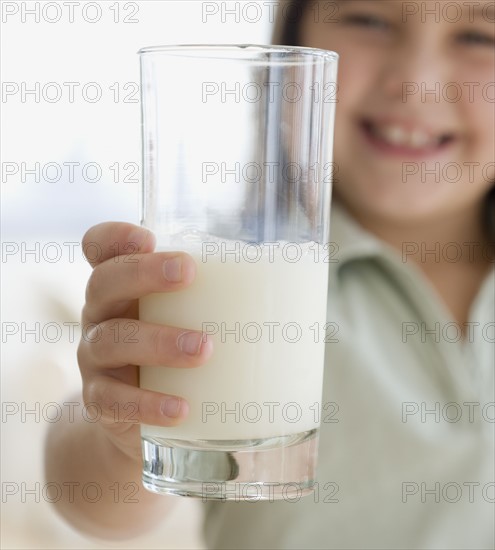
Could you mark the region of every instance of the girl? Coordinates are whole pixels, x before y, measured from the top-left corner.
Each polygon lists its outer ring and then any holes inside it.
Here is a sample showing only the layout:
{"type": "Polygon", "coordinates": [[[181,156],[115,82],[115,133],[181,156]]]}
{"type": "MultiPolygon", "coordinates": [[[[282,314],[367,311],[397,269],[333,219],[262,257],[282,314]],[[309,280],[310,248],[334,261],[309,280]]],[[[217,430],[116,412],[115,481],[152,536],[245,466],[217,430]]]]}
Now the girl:
{"type": "MultiPolygon", "coordinates": [[[[494,162],[495,140],[493,87],[495,60],[494,2],[450,2],[449,12],[443,3],[371,0],[312,1],[280,2],[274,43],[330,49],[340,53],[335,149],[336,173],[331,240],[338,244],[338,262],[330,265],[328,317],[338,326],[337,341],[328,345],[323,403],[331,413],[323,416],[320,438],[318,486],[314,495],[297,501],[205,503],[205,534],[208,545],[217,548],[491,548],[494,544],[494,310],[494,162]]],[[[85,402],[97,402],[105,414],[99,424],[67,422],[63,430],[52,431],[47,442],[47,480],[98,481],[103,488],[115,483],[140,482],[141,463],[139,424],[113,421],[115,404],[138,403],[137,421],[164,426],[178,425],[187,415],[189,405],[179,396],[167,396],[138,389],[136,365],[146,363],[184,368],[201,366],[212,355],[212,342],[185,327],[158,327],[139,323],[139,344],[114,342],[115,324],[137,317],[137,298],[150,292],[179,291],[194,281],[193,259],[182,253],[153,253],[154,237],[143,229],[127,224],[105,223],[88,230],[83,243],[96,242],[104,251],[89,281],[82,323],[97,323],[102,336],[97,342],[81,341],[78,354],[85,402]],[[113,254],[130,242],[139,244],[139,263],[128,263],[113,254]]],[[[111,490],[96,504],[80,500],[58,507],[70,522],[87,531],[105,537],[125,537],[149,529],[177,499],[139,491],[139,504],[115,503],[111,490]]]]}

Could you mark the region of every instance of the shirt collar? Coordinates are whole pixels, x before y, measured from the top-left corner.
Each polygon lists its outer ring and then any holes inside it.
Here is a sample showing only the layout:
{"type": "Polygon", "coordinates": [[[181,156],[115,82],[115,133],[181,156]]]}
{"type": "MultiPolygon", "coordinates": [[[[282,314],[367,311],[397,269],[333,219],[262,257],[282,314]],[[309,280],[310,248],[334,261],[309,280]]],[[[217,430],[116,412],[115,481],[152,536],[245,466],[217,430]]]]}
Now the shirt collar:
{"type": "Polygon", "coordinates": [[[334,200],[331,210],[331,221],[330,240],[333,248],[334,256],[337,261],[337,269],[339,269],[349,261],[387,256],[398,254],[391,247],[369,232],[356,222],[343,205],[334,200]]]}
{"type": "MultiPolygon", "coordinates": [[[[385,260],[384,265],[393,270],[395,276],[410,280],[424,280],[418,268],[410,262],[406,264],[401,261],[401,256],[397,250],[366,230],[356,221],[342,204],[337,201],[333,201],[331,209],[331,223],[330,236],[332,255],[330,259],[330,266],[335,265],[335,275],[347,264],[356,260],[367,260],[380,259],[385,260]]],[[[491,307],[495,300],[495,264],[480,287],[478,294],[473,304],[473,308],[477,308],[487,304],[491,307]]]]}

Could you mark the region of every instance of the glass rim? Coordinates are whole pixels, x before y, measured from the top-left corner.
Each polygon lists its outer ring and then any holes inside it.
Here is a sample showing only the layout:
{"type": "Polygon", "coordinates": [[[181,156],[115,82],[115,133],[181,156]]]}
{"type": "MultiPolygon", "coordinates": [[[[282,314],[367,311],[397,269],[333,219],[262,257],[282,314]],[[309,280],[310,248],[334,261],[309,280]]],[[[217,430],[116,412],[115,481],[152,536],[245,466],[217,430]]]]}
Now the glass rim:
{"type": "MultiPolygon", "coordinates": [[[[187,44],[165,45],[149,46],[141,48],[137,53],[141,56],[160,54],[181,57],[193,57],[209,59],[234,59],[243,60],[242,54],[237,57],[225,54],[239,52],[240,55],[244,52],[256,54],[269,53],[291,54],[301,56],[302,61],[306,56],[315,59],[319,58],[324,61],[338,61],[340,55],[334,51],[315,48],[296,46],[274,45],[246,44],[213,44],[187,44]],[[211,55],[204,55],[211,51],[211,55]]],[[[278,58],[278,62],[283,61],[278,58]]]]}

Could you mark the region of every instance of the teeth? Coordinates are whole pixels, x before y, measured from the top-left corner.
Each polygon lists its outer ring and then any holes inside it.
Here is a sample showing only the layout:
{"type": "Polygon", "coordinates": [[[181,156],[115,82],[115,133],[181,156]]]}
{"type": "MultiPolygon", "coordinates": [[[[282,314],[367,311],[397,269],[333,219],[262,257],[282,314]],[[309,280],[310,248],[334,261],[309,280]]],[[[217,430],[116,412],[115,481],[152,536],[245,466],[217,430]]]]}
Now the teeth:
{"type": "Polygon", "coordinates": [[[404,127],[397,125],[387,125],[389,126],[374,127],[375,134],[392,145],[399,146],[406,146],[413,149],[421,149],[438,145],[440,140],[437,138],[430,137],[427,133],[419,129],[415,129],[411,131],[404,129],[404,127]]]}
{"type": "Polygon", "coordinates": [[[382,136],[388,141],[393,144],[398,145],[405,145],[409,142],[408,137],[404,129],[399,126],[389,126],[382,129],[382,136]]]}
{"type": "Polygon", "coordinates": [[[439,141],[437,140],[433,140],[423,132],[420,130],[413,130],[409,137],[409,143],[412,148],[423,148],[425,147],[434,141],[439,141]]]}

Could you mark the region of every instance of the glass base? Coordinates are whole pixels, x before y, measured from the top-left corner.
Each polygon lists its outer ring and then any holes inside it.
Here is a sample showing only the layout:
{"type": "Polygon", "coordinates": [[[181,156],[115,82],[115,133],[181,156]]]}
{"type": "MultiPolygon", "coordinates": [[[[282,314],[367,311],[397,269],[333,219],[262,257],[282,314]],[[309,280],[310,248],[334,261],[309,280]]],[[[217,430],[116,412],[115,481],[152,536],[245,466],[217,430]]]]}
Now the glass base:
{"type": "Polygon", "coordinates": [[[314,491],[318,445],[318,429],[285,436],[254,440],[201,441],[190,441],[156,438],[148,436],[142,438],[143,456],[143,484],[146,489],[156,493],[202,498],[204,502],[211,500],[231,500],[252,502],[259,500],[285,500],[294,502],[302,496],[310,494],[314,491]]]}

